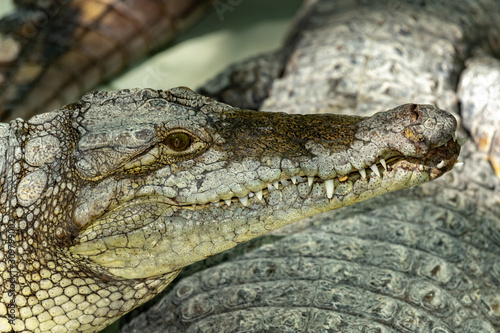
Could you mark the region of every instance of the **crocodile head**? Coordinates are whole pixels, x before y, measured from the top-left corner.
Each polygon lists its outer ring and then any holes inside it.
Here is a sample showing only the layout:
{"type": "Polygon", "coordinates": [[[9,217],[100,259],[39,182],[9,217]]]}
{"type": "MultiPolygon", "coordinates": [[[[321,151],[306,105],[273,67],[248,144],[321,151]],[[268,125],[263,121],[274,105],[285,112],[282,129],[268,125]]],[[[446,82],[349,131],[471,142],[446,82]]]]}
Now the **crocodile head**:
{"type": "Polygon", "coordinates": [[[452,168],[461,148],[455,141],[456,120],[450,114],[430,105],[407,104],[367,118],[335,115],[295,115],[237,109],[194,93],[185,87],[167,91],[129,90],[113,93],[90,93],[74,106],[73,127],[77,130],[79,139],[71,154],[76,177],[79,184],[72,205],[71,225],[59,232],[59,237],[69,239],[71,253],[110,277],[129,278],[148,278],[174,272],[185,266],[307,216],[349,205],[391,191],[419,184],[438,177],[452,168]]]}

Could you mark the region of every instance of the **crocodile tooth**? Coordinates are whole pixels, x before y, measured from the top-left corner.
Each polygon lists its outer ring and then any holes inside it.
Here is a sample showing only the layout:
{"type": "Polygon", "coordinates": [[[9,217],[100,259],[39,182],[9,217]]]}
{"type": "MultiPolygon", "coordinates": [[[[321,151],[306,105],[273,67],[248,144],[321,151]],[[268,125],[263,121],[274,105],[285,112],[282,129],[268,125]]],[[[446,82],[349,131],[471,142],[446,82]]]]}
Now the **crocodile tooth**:
{"type": "Polygon", "coordinates": [[[305,180],[304,178],[300,176],[296,176],[297,181],[298,183],[302,183],[306,181],[305,180]]]}
{"type": "Polygon", "coordinates": [[[420,163],[419,168],[419,170],[422,171],[424,170],[423,164],[422,166],[420,163]]]}
{"type": "Polygon", "coordinates": [[[379,177],[381,177],[380,173],[379,172],[378,167],[374,164],[370,166],[371,170],[379,177]]]}
{"type": "Polygon", "coordinates": [[[436,166],[439,170],[440,169],[445,165],[445,161],[443,160],[437,164],[436,166]]]}
{"type": "Polygon", "coordinates": [[[310,176],[307,177],[308,181],[308,185],[311,186],[313,185],[314,177],[310,176]]]}
{"type": "Polygon", "coordinates": [[[387,167],[385,159],[381,158],[383,159],[380,159],[380,162],[382,166],[383,166],[386,171],[387,169],[387,167]]]}
{"type": "Polygon", "coordinates": [[[277,181],[276,180],[273,184],[273,185],[277,190],[279,187],[279,182],[277,181]]]}
{"type": "Polygon", "coordinates": [[[226,199],[224,200],[228,207],[231,205],[231,200],[230,199],[226,199]]]}
{"type": "Polygon", "coordinates": [[[456,167],[460,167],[464,165],[464,162],[456,162],[454,166],[456,167]]]}
{"type": "Polygon", "coordinates": [[[467,139],[467,137],[461,137],[463,138],[459,138],[457,141],[460,146],[462,146],[466,143],[467,139]]]}
{"type": "Polygon", "coordinates": [[[255,193],[251,192],[249,192],[248,195],[249,198],[253,198],[251,197],[255,196],[255,193]]]}
{"type": "Polygon", "coordinates": [[[289,181],[285,180],[287,179],[283,179],[280,181],[283,186],[285,187],[289,185],[290,185],[289,181]]]}
{"type": "Polygon", "coordinates": [[[366,173],[365,169],[361,169],[359,170],[358,170],[362,178],[365,179],[366,177],[366,173]]]}
{"type": "Polygon", "coordinates": [[[333,196],[334,188],[334,184],[333,180],[329,179],[331,180],[326,180],[325,183],[326,190],[328,199],[331,199],[333,196]]]}
{"type": "Polygon", "coordinates": [[[215,207],[220,207],[220,202],[218,201],[214,203],[215,207]]]}
{"type": "Polygon", "coordinates": [[[294,176],[292,176],[291,179],[292,183],[295,184],[297,183],[297,178],[294,176]]]}
{"type": "Polygon", "coordinates": [[[270,192],[274,189],[272,185],[271,184],[267,184],[268,191],[270,191],[270,192]]]}
{"type": "Polygon", "coordinates": [[[255,192],[255,194],[258,200],[262,201],[263,195],[263,194],[262,190],[258,190],[260,191],[255,192]]]}
{"type": "Polygon", "coordinates": [[[452,134],[453,141],[455,141],[456,143],[457,138],[456,134],[454,131],[452,134]]]}
{"type": "Polygon", "coordinates": [[[248,196],[243,197],[239,198],[240,201],[243,206],[247,207],[248,205],[248,196]]]}

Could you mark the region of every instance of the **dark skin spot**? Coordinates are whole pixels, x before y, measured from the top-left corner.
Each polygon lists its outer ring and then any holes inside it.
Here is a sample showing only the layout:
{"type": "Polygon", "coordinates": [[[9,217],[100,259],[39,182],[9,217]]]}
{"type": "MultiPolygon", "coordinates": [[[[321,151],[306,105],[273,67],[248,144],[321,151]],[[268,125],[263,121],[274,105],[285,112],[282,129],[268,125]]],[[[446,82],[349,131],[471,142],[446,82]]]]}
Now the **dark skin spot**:
{"type": "Polygon", "coordinates": [[[427,303],[431,303],[433,300],[435,295],[434,292],[431,292],[427,294],[424,298],[424,299],[427,303]]]}

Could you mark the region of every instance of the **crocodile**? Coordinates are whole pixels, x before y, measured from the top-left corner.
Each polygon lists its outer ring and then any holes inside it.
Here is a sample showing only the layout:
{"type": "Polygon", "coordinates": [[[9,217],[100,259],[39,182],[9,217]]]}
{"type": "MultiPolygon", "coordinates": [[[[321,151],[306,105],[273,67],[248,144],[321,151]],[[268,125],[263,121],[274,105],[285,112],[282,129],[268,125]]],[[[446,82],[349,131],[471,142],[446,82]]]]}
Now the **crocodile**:
{"type": "MultiPolygon", "coordinates": [[[[10,189],[3,197],[4,220],[26,238],[3,233],[2,244],[8,248],[11,241],[27,240],[17,250],[18,270],[24,273],[13,284],[9,279],[11,271],[3,274],[5,316],[10,303],[18,306],[13,325],[5,318],[0,329],[19,331],[94,331],[152,297],[175,277],[179,268],[305,216],[329,210],[386,192],[436,178],[453,166],[460,148],[454,139],[455,120],[437,108],[427,105],[408,104],[368,117],[322,115],[306,116],[251,112],[219,103],[183,88],[166,91],[130,90],[113,93],[95,92],[59,111],[3,125],[4,166],[12,181],[1,184],[10,189]],[[160,223],[151,228],[159,216],[170,221],[170,231],[182,231],[180,238],[153,238],[168,227],[160,223]],[[240,163],[216,173],[227,152],[240,163]],[[252,160],[267,167],[264,178],[250,171],[252,160]],[[195,221],[217,221],[216,216],[230,222],[227,229],[195,221]],[[163,183],[172,172],[181,175],[179,182],[163,183]],[[218,193],[216,188],[228,187],[243,174],[237,187],[218,193]],[[246,220],[258,221],[261,216],[264,220],[253,229],[245,227],[246,220]],[[386,151],[366,147],[360,142],[381,144],[386,151]],[[173,117],[175,127],[166,126],[165,113],[173,117]],[[136,247],[134,260],[128,254],[135,243],[149,248],[136,247]],[[344,130],[331,132],[327,125],[338,125],[344,130]],[[6,295],[13,285],[14,303],[6,295]],[[400,150],[408,152],[417,156],[403,158],[400,150]],[[170,263],[162,248],[175,256],[170,263]],[[384,147],[389,143],[401,148],[395,150],[384,147]],[[244,216],[253,208],[255,216],[244,216]],[[242,214],[239,222],[232,213],[242,214]],[[92,312],[105,315],[96,319],[92,312]],[[269,209],[275,202],[279,210],[269,209]],[[67,309],[75,319],[69,320],[67,309]]],[[[153,308],[130,324],[130,330],[191,331],[313,331],[315,327],[342,330],[386,327],[445,331],[459,325],[467,332],[494,331],[498,267],[495,258],[498,215],[493,204],[497,184],[481,155],[466,149],[466,158],[485,169],[484,181],[469,182],[473,169],[447,180],[447,184],[416,188],[366,204],[311,220],[315,227],[267,244],[235,261],[213,267],[182,279],[159,304],[168,308],[153,308]],[[371,276],[370,288],[354,282],[356,274],[371,276]],[[411,290],[406,294],[392,291],[391,278],[411,290]],[[380,242],[374,247],[355,238],[362,229],[364,238],[380,242]],[[371,223],[359,216],[370,212],[383,220],[371,223]],[[413,229],[402,224],[427,212],[413,229]],[[468,244],[464,255],[453,236],[468,244]],[[470,225],[486,224],[472,236],[470,225]],[[463,266],[478,271],[473,277],[464,273],[463,266]],[[471,190],[470,196],[457,194],[456,190],[471,190]],[[455,325],[442,321],[441,310],[455,325]],[[327,307],[329,292],[337,299],[327,307]],[[388,219],[405,215],[398,224],[388,219]]],[[[299,83],[296,90],[285,98],[272,91],[264,106],[276,110],[276,101],[293,104],[291,112],[305,112],[297,108],[345,111],[355,105],[358,113],[383,110],[382,103],[395,105],[387,85],[383,102],[366,99],[367,94],[353,103],[353,96],[339,89],[340,96],[352,104],[340,109],[330,98],[322,99],[311,93],[316,104],[307,101],[299,83]]],[[[271,90],[289,88],[290,73],[299,72],[299,61],[311,61],[293,53],[284,57],[290,67],[274,82],[271,90]]],[[[442,80],[436,84],[439,95],[432,102],[457,110],[449,89],[454,81],[442,80]]],[[[342,17],[342,5],[330,9],[327,2],[318,2],[311,7],[317,21],[297,31],[315,30],[322,15],[331,14],[332,9],[342,17]]],[[[456,31],[469,28],[467,39],[477,30],[479,19],[454,30],[457,46],[464,42],[456,31]]],[[[376,11],[364,10],[362,21],[372,12],[387,18],[382,1],[376,11]]],[[[347,87],[338,77],[327,81],[332,90],[347,87]]],[[[411,17],[432,18],[433,10],[426,9],[411,17]]],[[[300,54],[301,39],[298,35],[292,42],[300,54]]],[[[315,41],[310,33],[302,42],[315,41]]],[[[363,12],[352,6],[351,13],[363,12]]],[[[412,99],[422,98],[416,92],[412,99]]]]}

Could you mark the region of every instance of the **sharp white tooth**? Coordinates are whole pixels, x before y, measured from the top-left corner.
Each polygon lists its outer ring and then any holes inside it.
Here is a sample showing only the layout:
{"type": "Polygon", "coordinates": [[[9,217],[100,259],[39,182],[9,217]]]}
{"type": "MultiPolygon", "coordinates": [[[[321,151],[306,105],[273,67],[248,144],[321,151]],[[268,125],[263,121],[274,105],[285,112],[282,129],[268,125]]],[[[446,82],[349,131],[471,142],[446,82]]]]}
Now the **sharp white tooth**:
{"type": "Polygon", "coordinates": [[[462,137],[464,138],[459,138],[457,141],[460,146],[462,146],[466,143],[467,139],[467,137],[462,137]]]}
{"type": "Polygon", "coordinates": [[[291,179],[292,183],[295,184],[297,183],[297,178],[294,176],[292,176],[291,179]]]}
{"type": "Polygon", "coordinates": [[[262,190],[258,190],[260,191],[255,192],[255,194],[258,200],[262,201],[263,195],[263,194],[262,190]]]}
{"type": "Polygon", "coordinates": [[[435,166],[439,169],[440,169],[445,165],[445,161],[443,160],[435,166]]]}
{"type": "Polygon", "coordinates": [[[366,177],[366,173],[365,169],[361,169],[359,170],[358,170],[362,178],[365,179],[366,177]]]}
{"type": "Polygon", "coordinates": [[[457,167],[462,167],[464,164],[464,162],[456,162],[454,166],[457,167]]]}
{"type": "Polygon", "coordinates": [[[419,170],[421,171],[425,170],[424,169],[423,165],[419,165],[419,170]]]}
{"type": "Polygon", "coordinates": [[[231,204],[231,199],[226,199],[224,200],[227,206],[230,206],[231,204]]]}
{"type": "Polygon", "coordinates": [[[277,181],[276,180],[273,184],[273,185],[277,190],[279,187],[279,182],[277,181]]]}
{"type": "Polygon", "coordinates": [[[268,191],[272,191],[274,189],[272,185],[271,184],[267,184],[268,191]]]}
{"type": "Polygon", "coordinates": [[[252,198],[255,194],[253,192],[249,192],[248,195],[249,198],[252,198]]]}
{"type": "Polygon", "coordinates": [[[240,201],[243,206],[247,207],[248,205],[248,196],[243,197],[239,198],[240,201]]]}
{"type": "Polygon", "coordinates": [[[280,181],[283,186],[285,187],[291,184],[290,183],[290,182],[284,179],[283,179],[280,181]]]}
{"type": "Polygon", "coordinates": [[[381,177],[380,173],[379,172],[378,167],[374,164],[372,165],[370,166],[372,167],[370,167],[373,172],[379,177],[381,177]]]}
{"type": "Polygon", "coordinates": [[[215,207],[220,207],[220,202],[218,201],[214,203],[215,207]]]}
{"type": "Polygon", "coordinates": [[[457,139],[456,134],[454,131],[452,134],[453,141],[456,141],[457,139]]]}
{"type": "Polygon", "coordinates": [[[333,196],[334,188],[334,184],[333,180],[329,179],[331,180],[326,180],[325,183],[326,190],[328,199],[331,199],[333,196]]]}
{"type": "Polygon", "coordinates": [[[386,161],[384,159],[380,159],[380,162],[382,166],[383,166],[386,171],[387,169],[386,161]]]}
{"type": "Polygon", "coordinates": [[[308,181],[308,185],[311,186],[313,185],[314,177],[310,176],[307,177],[308,181]]]}

